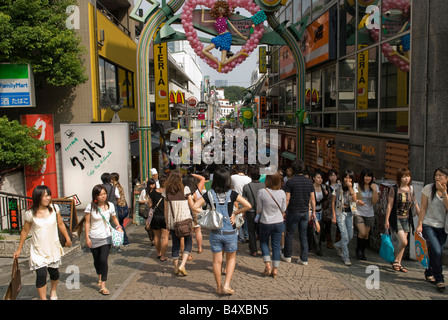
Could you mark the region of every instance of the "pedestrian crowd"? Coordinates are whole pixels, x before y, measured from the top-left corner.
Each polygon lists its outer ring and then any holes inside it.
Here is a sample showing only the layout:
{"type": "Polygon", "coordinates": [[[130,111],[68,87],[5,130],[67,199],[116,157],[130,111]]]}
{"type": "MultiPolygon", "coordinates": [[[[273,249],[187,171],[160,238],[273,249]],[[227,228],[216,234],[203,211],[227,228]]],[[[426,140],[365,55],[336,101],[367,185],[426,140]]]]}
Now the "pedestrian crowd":
{"type": "MultiPolygon", "coordinates": [[[[168,260],[168,247],[171,239],[171,258],[173,262],[173,273],[177,276],[188,276],[188,261],[194,259],[193,254],[201,254],[203,250],[202,228],[197,219],[199,214],[207,208],[213,208],[222,215],[222,227],[209,231],[209,241],[213,257],[212,266],[217,295],[233,295],[231,282],[237,261],[236,253],[239,242],[249,243],[249,255],[262,257],[261,275],[276,278],[281,274],[281,263],[292,263],[294,231],[298,230],[300,246],[300,255],[296,262],[304,266],[308,265],[310,251],[322,256],[322,244],[337,251],[345,265],[351,265],[348,245],[354,236],[355,226],[357,231],[355,255],[357,259],[366,260],[365,251],[369,244],[369,234],[375,222],[375,205],[379,200],[380,189],[371,170],[365,167],[359,174],[356,182],[354,171],[346,170],[339,175],[334,169],[325,174],[319,171],[309,172],[301,159],[295,161],[285,171],[285,176],[281,170],[271,175],[260,174],[260,166],[237,165],[230,170],[225,166],[211,166],[201,172],[174,170],[168,175],[159,176],[156,169],[151,169],[151,175],[139,196],[139,213],[146,221],[145,227],[150,241],[157,251],[157,259],[162,263],[168,260]],[[333,241],[331,226],[336,225],[336,234],[333,241]],[[193,251],[193,239],[198,249],[193,251]]],[[[389,190],[384,230],[390,230],[398,239],[391,268],[398,272],[408,272],[402,261],[410,232],[418,232],[427,241],[429,262],[424,274],[425,279],[433,284],[441,292],[445,290],[442,261],[442,251],[447,238],[448,186],[448,167],[440,167],[434,171],[433,182],[423,188],[420,207],[412,185],[411,172],[407,169],[398,169],[395,183],[389,190]],[[418,216],[418,226],[413,225],[413,215],[418,216]]],[[[65,246],[71,246],[71,241],[60,215],[59,207],[51,202],[51,192],[48,187],[40,186],[33,191],[33,205],[27,212],[18,250],[14,254],[15,258],[19,256],[26,237],[31,233],[31,245],[30,268],[36,271],[36,286],[40,299],[46,299],[46,273],[50,274],[51,286],[50,299],[57,299],[56,289],[63,250],[58,237],[58,227],[65,239],[65,246]]],[[[92,253],[93,265],[98,276],[99,292],[104,295],[110,294],[106,286],[108,274],[108,257],[112,246],[110,220],[124,235],[123,247],[130,244],[122,221],[130,214],[124,192],[119,182],[119,175],[106,173],[101,176],[102,183],[93,187],[91,201],[85,209],[85,215],[75,229],[79,235],[84,227],[86,243],[92,253]]]]}

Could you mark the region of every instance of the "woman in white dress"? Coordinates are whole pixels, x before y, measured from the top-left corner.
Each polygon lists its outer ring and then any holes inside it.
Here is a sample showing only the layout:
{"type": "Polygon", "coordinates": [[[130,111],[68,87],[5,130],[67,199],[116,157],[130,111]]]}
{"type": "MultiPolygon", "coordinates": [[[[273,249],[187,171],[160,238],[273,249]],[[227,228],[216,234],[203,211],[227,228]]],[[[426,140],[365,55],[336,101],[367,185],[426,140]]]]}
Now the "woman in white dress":
{"type": "Polygon", "coordinates": [[[51,204],[51,191],[46,185],[39,185],[33,191],[32,198],[33,204],[30,210],[26,211],[25,216],[25,222],[22,230],[18,249],[13,255],[14,258],[18,258],[20,254],[27,236],[31,231],[30,264],[30,270],[36,270],[36,287],[41,300],[47,300],[47,271],[50,275],[51,285],[50,300],[57,300],[57,288],[59,277],[59,273],[58,269],[61,264],[61,257],[65,254],[59,241],[58,228],[60,229],[66,240],[66,247],[71,246],[71,241],[65,226],[62,220],[58,206],[51,204]]]}

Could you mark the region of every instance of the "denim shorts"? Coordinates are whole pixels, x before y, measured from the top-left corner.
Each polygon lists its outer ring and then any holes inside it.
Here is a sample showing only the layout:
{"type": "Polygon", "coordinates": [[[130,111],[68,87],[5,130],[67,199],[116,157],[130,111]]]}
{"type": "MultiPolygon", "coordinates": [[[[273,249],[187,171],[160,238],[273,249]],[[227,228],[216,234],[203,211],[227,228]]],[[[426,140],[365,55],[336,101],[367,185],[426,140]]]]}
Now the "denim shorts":
{"type": "Polygon", "coordinates": [[[356,214],[355,216],[354,214],[354,223],[357,224],[363,224],[367,227],[373,227],[375,222],[375,218],[373,217],[369,217],[361,216],[356,214]]]}
{"type": "Polygon", "coordinates": [[[410,225],[409,220],[408,218],[402,219],[398,218],[397,221],[397,227],[398,231],[404,231],[405,233],[409,233],[410,231],[410,225]]]}
{"type": "Polygon", "coordinates": [[[215,231],[211,231],[210,233],[209,240],[211,245],[211,249],[213,253],[216,253],[221,252],[224,250],[226,252],[235,252],[237,249],[237,232],[235,232],[231,234],[224,234],[219,230],[215,231]]]}

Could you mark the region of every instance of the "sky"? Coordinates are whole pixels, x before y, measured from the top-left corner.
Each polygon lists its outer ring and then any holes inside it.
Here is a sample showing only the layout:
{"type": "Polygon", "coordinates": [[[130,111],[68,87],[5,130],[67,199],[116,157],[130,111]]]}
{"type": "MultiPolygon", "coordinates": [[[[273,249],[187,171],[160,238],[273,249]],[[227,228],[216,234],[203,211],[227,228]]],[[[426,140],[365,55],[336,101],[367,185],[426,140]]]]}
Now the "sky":
{"type": "MultiPolygon", "coordinates": [[[[204,76],[209,76],[211,85],[214,85],[216,80],[227,80],[229,86],[239,86],[247,88],[251,85],[250,81],[252,72],[253,72],[257,65],[258,59],[258,47],[247,57],[245,61],[236,67],[230,72],[226,74],[220,73],[216,70],[210,67],[201,59],[199,59],[199,63],[204,76]]],[[[236,11],[240,11],[240,14],[246,17],[251,17],[250,13],[244,9],[238,7],[236,11]]],[[[232,46],[231,51],[235,53],[241,50],[241,46],[232,46]]],[[[210,51],[218,58],[220,58],[220,52],[217,50],[210,51]]],[[[145,9],[149,6],[147,2],[143,1],[141,8],[145,9]]],[[[181,13],[183,8],[181,8],[177,13],[181,13]]],[[[134,0],[134,4],[137,5],[138,1],[134,0]]],[[[177,27],[174,29],[178,29],[177,27]]]]}

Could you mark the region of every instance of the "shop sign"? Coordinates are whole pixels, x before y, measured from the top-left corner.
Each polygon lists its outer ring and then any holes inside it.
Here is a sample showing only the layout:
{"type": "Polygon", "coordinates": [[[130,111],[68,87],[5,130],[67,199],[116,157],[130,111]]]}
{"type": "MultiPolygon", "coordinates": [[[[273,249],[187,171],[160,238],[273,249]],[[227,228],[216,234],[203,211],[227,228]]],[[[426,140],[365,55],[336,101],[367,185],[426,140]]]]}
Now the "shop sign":
{"type": "Polygon", "coordinates": [[[160,44],[154,45],[154,53],[155,89],[156,94],[155,97],[156,121],[165,121],[169,120],[169,112],[168,85],[168,66],[167,43],[162,43],[160,44]]]}
{"type": "Polygon", "coordinates": [[[261,96],[260,99],[260,119],[266,119],[267,104],[267,100],[266,96],[261,96]]]}
{"type": "MultiPolygon", "coordinates": [[[[358,66],[357,71],[358,75],[357,88],[357,110],[368,110],[368,85],[369,63],[369,50],[365,50],[358,53],[358,66]]],[[[368,116],[366,112],[361,113],[357,113],[357,117],[366,117],[368,116]]],[[[363,46],[360,46],[361,50],[363,46]]]]}
{"type": "Polygon", "coordinates": [[[260,46],[259,49],[259,73],[266,73],[267,71],[266,53],[267,46],[260,46]]]}
{"type": "Polygon", "coordinates": [[[356,163],[380,170],[384,170],[385,166],[385,155],[386,149],[385,144],[385,140],[374,138],[363,137],[343,135],[336,135],[336,154],[338,158],[352,163],[356,163]]]}
{"type": "Polygon", "coordinates": [[[0,63],[0,107],[35,107],[34,79],[30,64],[18,64],[0,63]]]}

